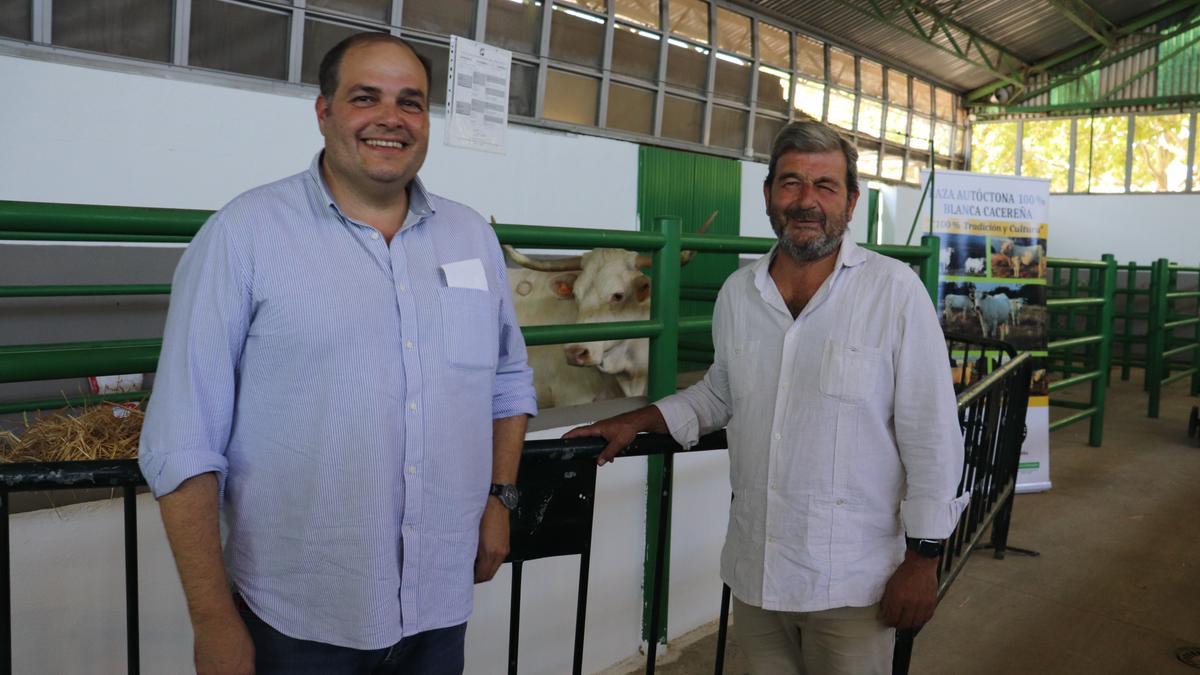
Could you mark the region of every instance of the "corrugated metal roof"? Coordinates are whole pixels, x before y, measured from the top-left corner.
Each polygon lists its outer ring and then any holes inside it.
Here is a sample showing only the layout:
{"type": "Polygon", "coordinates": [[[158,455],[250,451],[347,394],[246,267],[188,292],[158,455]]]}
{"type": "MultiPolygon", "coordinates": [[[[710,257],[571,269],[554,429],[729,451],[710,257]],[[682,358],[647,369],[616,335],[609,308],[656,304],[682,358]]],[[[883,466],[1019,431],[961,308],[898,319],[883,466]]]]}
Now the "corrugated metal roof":
{"type": "MultiPolygon", "coordinates": [[[[961,92],[995,81],[995,75],[983,67],[969,63],[956,56],[894,26],[886,24],[847,5],[870,9],[868,0],[734,0],[739,4],[784,19],[799,31],[809,29],[821,36],[948,86],[961,92]]],[[[1089,38],[1088,34],[1045,0],[924,0],[923,4],[941,11],[955,21],[979,35],[998,44],[1027,63],[1035,63],[1089,38]]],[[[1172,0],[1088,0],[1089,5],[1110,22],[1119,26],[1169,3],[1172,0]]],[[[894,6],[897,0],[877,0],[877,4],[886,10],[894,6]]]]}

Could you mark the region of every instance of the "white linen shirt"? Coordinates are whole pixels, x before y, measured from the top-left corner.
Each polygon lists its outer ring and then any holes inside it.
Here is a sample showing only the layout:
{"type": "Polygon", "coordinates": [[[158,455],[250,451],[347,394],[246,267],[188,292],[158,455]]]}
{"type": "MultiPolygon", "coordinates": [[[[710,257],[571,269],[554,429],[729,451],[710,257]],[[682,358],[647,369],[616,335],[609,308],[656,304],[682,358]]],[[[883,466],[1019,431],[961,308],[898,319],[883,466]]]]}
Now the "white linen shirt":
{"type": "Polygon", "coordinates": [[[794,320],[767,269],[775,250],[731,275],[719,293],[713,317],[714,363],[702,381],[657,403],[675,440],[689,448],[701,435],[728,425],[733,500],[721,564],[721,576],[741,601],[773,611],[815,611],[842,606],[868,606],[880,601],[886,582],[904,559],[904,536],[941,539],[950,535],[969,496],[955,497],[962,474],[964,452],[944,337],[926,289],[908,265],[862,248],[844,238],[832,273],[794,320]]]}

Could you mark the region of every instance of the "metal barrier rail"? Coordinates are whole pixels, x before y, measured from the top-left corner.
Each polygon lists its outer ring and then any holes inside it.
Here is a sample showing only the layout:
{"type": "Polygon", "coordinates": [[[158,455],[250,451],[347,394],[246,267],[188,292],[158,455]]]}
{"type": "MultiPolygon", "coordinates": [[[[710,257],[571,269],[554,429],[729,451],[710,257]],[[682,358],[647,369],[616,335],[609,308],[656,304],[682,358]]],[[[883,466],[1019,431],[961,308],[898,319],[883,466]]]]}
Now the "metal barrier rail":
{"type": "MultiPolygon", "coordinates": [[[[1049,313],[1048,332],[1052,339],[1046,347],[1051,357],[1057,353],[1065,355],[1064,378],[1048,384],[1050,393],[1089,382],[1091,386],[1089,401],[1082,402],[1051,398],[1049,405],[1074,409],[1078,412],[1051,422],[1048,428],[1053,431],[1090,418],[1089,444],[1095,447],[1102,445],[1105,402],[1111,363],[1112,322],[1117,263],[1111,254],[1104,254],[1101,261],[1049,258],[1047,262],[1057,280],[1060,270],[1067,270],[1071,277],[1066,289],[1071,297],[1048,297],[1046,302],[1049,313]],[[1072,361],[1072,349],[1084,348],[1085,371],[1076,373],[1072,361]],[[1088,270],[1088,278],[1085,284],[1080,285],[1078,272],[1088,270]],[[1059,327],[1054,325],[1056,317],[1064,319],[1059,327]],[[1078,319],[1083,319],[1084,329],[1077,328],[1078,319]]],[[[1059,291],[1060,285],[1048,287],[1048,293],[1059,291]]]]}
{"type": "Polygon", "coordinates": [[[1153,263],[1149,316],[1149,330],[1147,358],[1147,387],[1149,396],[1147,414],[1151,418],[1158,418],[1162,389],[1165,385],[1191,376],[1190,395],[1200,394],[1200,290],[1176,291],[1178,273],[1200,274],[1200,267],[1186,267],[1172,264],[1164,257],[1153,263]],[[1173,374],[1169,373],[1173,357],[1191,354],[1187,366],[1173,374]],[[1175,311],[1175,301],[1194,301],[1191,315],[1175,311]],[[1175,330],[1189,327],[1194,328],[1191,338],[1173,335],[1175,330]]]}
{"type": "MultiPolygon", "coordinates": [[[[1118,307],[1114,307],[1114,321],[1121,321],[1121,330],[1114,329],[1113,340],[1120,345],[1121,351],[1119,358],[1114,358],[1121,363],[1121,381],[1129,381],[1131,368],[1135,366],[1145,368],[1149,336],[1149,332],[1135,333],[1134,324],[1139,321],[1146,322],[1148,329],[1149,309],[1141,310],[1137,308],[1139,297],[1148,299],[1153,291],[1150,287],[1141,288],[1137,286],[1138,275],[1143,272],[1149,273],[1152,269],[1152,265],[1139,265],[1132,261],[1126,264],[1118,266],[1118,273],[1124,273],[1123,285],[1119,280],[1114,294],[1121,299],[1118,307]],[[1142,348],[1142,354],[1135,354],[1134,349],[1139,344],[1142,348]]],[[[1148,380],[1144,379],[1144,386],[1148,386],[1148,380]]]]}
{"type": "MultiPolygon", "coordinates": [[[[678,217],[655,217],[651,232],[561,228],[507,224],[493,226],[501,242],[529,248],[621,247],[651,252],[654,281],[651,287],[651,311],[649,320],[603,324],[538,326],[521,328],[530,346],[565,342],[650,337],[650,361],[647,396],[654,401],[676,391],[679,333],[711,330],[711,316],[679,317],[680,275],[679,257],[683,246],[699,251],[730,252],[764,252],[774,243],[771,239],[683,234],[678,217]]],[[[132,209],[125,207],[0,202],[0,239],[40,239],[62,241],[189,241],[211,212],[162,209],[132,209]]],[[[125,340],[41,345],[0,346],[0,383],[92,375],[155,371],[161,340],[125,340]]],[[[657,512],[659,502],[651,497],[663,491],[669,496],[673,456],[669,454],[651,458],[648,471],[647,526],[647,551],[654,551],[653,542],[669,521],[669,514],[657,512]]],[[[870,246],[866,247],[919,266],[923,282],[933,301],[937,293],[938,238],[925,235],[920,246],[870,246]]],[[[666,634],[665,617],[659,626],[652,619],[649,599],[643,622],[645,639],[653,643],[666,634]]],[[[665,584],[654,583],[651,576],[659,561],[655,554],[648,555],[643,588],[662,588],[662,605],[666,606],[665,584]]]]}

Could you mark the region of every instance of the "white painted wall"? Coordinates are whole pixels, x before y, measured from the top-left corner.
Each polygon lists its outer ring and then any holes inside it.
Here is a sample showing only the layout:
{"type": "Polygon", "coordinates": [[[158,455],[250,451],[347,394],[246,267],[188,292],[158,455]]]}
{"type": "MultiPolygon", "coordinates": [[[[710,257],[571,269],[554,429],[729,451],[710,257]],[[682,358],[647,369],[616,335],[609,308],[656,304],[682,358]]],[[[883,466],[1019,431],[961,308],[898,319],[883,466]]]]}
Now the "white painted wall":
{"type": "MultiPolygon", "coordinates": [[[[0,55],[0,80],[14,96],[0,111],[0,199],[55,202],[216,209],[245,189],[304,170],[321,144],[310,97],[203,84],[170,77],[119,72],[0,55]]],[[[13,518],[14,672],[123,672],[125,667],[120,501],[19,515],[13,518]]],[[[503,222],[636,230],[637,146],[627,142],[510,126],[505,156],[443,146],[444,121],[436,113],[431,122],[431,149],[421,177],[432,191],[463,202],[503,222]]],[[[646,460],[629,457],[603,469],[599,474],[584,669],[594,672],[636,654],[641,642],[642,573],[646,460]]],[[[711,452],[678,459],[669,634],[676,637],[716,617],[719,603],[718,561],[730,497],[725,453],[711,452]]],[[[139,498],[143,673],[188,673],[191,662],[191,635],[182,596],[153,500],[139,498]]],[[[525,569],[520,672],[554,674],[570,671],[578,564],[573,557],[530,562],[525,569]]],[[[476,587],[476,610],[468,630],[467,673],[502,673],[506,661],[510,578],[507,565],[495,581],[476,587]]],[[[0,283],[14,283],[3,277],[3,256],[18,255],[29,246],[0,246],[0,283]]]]}

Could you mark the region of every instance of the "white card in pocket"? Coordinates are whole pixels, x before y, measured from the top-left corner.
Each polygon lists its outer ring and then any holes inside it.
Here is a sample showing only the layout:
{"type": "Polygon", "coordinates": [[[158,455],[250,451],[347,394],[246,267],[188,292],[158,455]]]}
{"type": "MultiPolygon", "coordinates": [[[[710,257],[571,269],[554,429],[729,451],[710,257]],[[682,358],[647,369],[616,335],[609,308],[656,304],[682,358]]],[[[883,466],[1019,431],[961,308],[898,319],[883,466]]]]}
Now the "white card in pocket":
{"type": "Polygon", "coordinates": [[[445,277],[447,287],[469,288],[484,291],[489,291],[486,277],[481,259],[475,258],[440,265],[445,277]]]}

